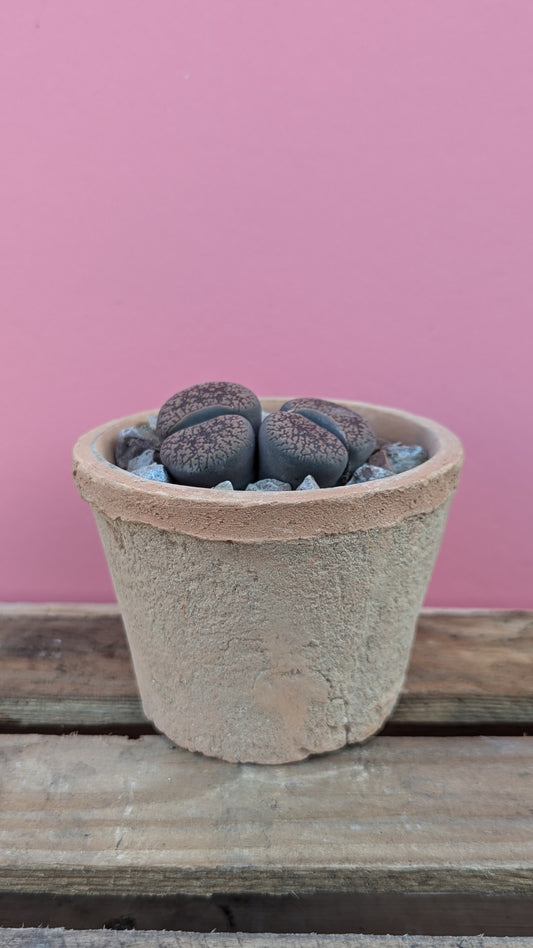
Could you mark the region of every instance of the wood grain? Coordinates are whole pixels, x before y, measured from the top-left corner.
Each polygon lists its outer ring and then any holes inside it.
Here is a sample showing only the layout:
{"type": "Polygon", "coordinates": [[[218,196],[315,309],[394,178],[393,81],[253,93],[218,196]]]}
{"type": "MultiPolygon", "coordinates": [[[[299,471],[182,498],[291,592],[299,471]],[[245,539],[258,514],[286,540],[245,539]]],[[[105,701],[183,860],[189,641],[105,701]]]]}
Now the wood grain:
{"type": "Polygon", "coordinates": [[[4,891],[170,895],[175,893],[254,892],[278,894],[314,892],[438,892],[533,895],[533,738],[379,738],[366,745],[279,768],[229,764],[179,750],[163,737],[147,736],[134,741],[119,737],[1,735],[0,744],[2,787],[0,822],[0,889],[4,891]]]}
{"type": "MultiPolygon", "coordinates": [[[[323,935],[259,934],[210,934],[150,931],[66,931],[62,929],[31,929],[0,929],[0,948],[77,948],[178,948],[503,948],[501,939],[480,936],[457,938],[442,937],[350,935],[323,935]]],[[[533,938],[511,938],[505,940],[505,948],[533,948],[533,938]]]]}
{"type": "MultiPolygon", "coordinates": [[[[0,724],[4,730],[20,728],[111,729],[134,727],[148,729],[148,723],[142,711],[121,620],[117,606],[39,605],[0,604],[0,724]]],[[[465,725],[483,723],[533,725],[533,612],[472,612],[427,610],[421,613],[406,685],[391,721],[405,725],[465,725]]]]}
{"type": "MultiPolygon", "coordinates": [[[[103,923],[127,905],[133,916],[171,928],[181,918],[195,919],[204,933],[225,922],[234,934],[240,923],[253,932],[277,924],[277,931],[383,931],[386,919],[398,933],[409,929],[422,933],[414,936],[228,934],[0,929],[0,947],[105,948],[142,944],[150,948],[213,948],[291,946],[399,948],[491,948],[502,940],[467,936],[479,931],[520,935],[533,932],[533,738],[380,737],[365,745],[285,767],[236,766],[186,753],[153,733],[136,741],[116,736],[49,736],[19,733],[24,730],[151,731],[141,709],[125,636],[116,606],[6,604],[0,607],[0,726],[13,731],[0,738],[0,913],[20,924],[17,912],[32,925],[48,918],[55,924],[103,923]],[[429,932],[457,932],[453,938],[422,937],[429,932]]],[[[467,728],[474,723],[533,726],[533,612],[422,611],[408,677],[392,721],[401,728],[467,728]]],[[[506,939],[506,946],[533,948],[533,938],[506,939]]]]}

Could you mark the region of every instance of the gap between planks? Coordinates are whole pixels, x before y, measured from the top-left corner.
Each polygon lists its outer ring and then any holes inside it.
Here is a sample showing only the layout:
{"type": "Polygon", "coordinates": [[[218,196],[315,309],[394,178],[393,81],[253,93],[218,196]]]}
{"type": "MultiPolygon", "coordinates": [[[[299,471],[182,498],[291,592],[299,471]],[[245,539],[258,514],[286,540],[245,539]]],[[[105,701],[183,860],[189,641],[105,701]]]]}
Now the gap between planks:
{"type": "Polygon", "coordinates": [[[371,933],[375,935],[442,935],[470,936],[483,932],[488,936],[529,936],[533,929],[531,903],[516,896],[441,894],[350,893],[271,896],[218,893],[210,897],[178,895],[168,897],[144,896],[21,894],[0,892],[0,927],[37,927],[91,930],[184,932],[207,933],[285,933],[332,934],[371,933]]]}

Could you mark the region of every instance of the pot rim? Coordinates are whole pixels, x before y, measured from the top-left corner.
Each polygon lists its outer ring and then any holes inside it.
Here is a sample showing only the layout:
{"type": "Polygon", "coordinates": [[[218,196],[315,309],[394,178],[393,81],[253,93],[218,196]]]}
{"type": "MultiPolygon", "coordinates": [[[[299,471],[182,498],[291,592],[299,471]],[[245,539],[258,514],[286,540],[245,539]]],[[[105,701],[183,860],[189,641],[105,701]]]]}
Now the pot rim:
{"type": "MultiPolygon", "coordinates": [[[[134,413],[93,428],[78,439],[73,450],[73,474],[82,497],[106,517],[150,524],[163,530],[175,530],[188,535],[224,540],[258,541],[343,533],[391,525],[406,517],[429,512],[446,501],[456,488],[463,460],[463,446],[455,434],[435,421],[399,409],[343,399],[334,399],[338,403],[358,411],[369,420],[379,435],[393,441],[422,444],[430,455],[428,460],[410,471],[356,485],[301,491],[262,492],[258,491],[219,491],[147,480],[120,468],[111,461],[118,431],[141,423],[158,410],[134,413]]],[[[290,397],[266,397],[261,399],[264,410],[271,411],[281,406],[290,397]]]]}

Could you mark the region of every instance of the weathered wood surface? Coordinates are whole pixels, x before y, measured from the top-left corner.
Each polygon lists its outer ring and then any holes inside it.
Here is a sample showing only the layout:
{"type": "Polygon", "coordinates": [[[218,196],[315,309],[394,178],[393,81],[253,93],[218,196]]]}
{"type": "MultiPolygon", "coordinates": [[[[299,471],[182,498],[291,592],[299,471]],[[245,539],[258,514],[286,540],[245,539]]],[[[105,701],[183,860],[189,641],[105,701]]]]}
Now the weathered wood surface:
{"type": "MultiPolygon", "coordinates": [[[[409,936],[334,935],[246,934],[208,934],[150,931],[139,932],[131,931],[66,931],[62,929],[8,929],[0,930],[0,948],[140,948],[233,948],[503,948],[502,939],[479,936],[457,938],[409,936]]],[[[509,938],[504,941],[505,948],[533,948],[533,938],[509,938]]]]}
{"type": "MultiPolygon", "coordinates": [[[[229,765],[182,751],[155,734],[134,741],[121,737],[0,734],[0,920],[0,924],[51,924],[93,929],[127,911],[145,927],[179,928],[184,920],[205,933],[226,923],[228,934],[0,929],[0,948],[39,944],[42,948],[145,945],[149,948],[211,948],[293,946],[420,948],[475,948],[503,944],[501,938],[465,937],[478,932],[533,935],[533,738],[380,737],[365,746],[278,768],[229,765]],[[456,932],[454,938],[338,935],[237,935],[239,924],[249,931],[381,931],[456,932]]],[[[0,605],[0,724],[4,730],[47,729],[141,732],[151,730],[142,713],[120,617],[115,606],[0,605]]],[[[408,679],[393,719],[399,727],[462,728],[472,724],[533,725],[533,612],[425,611],[421,614],[408,679]]],[[[533,948],[533,938],[507,938],[505,945],[533,948]]]]}
{"type": "Polygon", "coordinates": [[[533,738],[379,738],[367,744],[280,768],[229,764],[179,750],[162,736],[148,736],[135,740],[114,736],[84,736],[1,735],[0,890],[29,892],[174,894],[245,893],[366,892],[505,893],[533,897],[533,738]]]}
{"type": "MultiPolygon", "coordinates": [[[[148,727],[141,708],[121,620],[116,606],[100,606],[3,604],[0,608],[0,723],[3,729],[53,727],[64,728],[148,727]]],[[[487,723],[533,724],[533,612],[473,612],[425,610],[421,613],[406,686],[391,722],[398,724],[453,725],[487,723]]]]}

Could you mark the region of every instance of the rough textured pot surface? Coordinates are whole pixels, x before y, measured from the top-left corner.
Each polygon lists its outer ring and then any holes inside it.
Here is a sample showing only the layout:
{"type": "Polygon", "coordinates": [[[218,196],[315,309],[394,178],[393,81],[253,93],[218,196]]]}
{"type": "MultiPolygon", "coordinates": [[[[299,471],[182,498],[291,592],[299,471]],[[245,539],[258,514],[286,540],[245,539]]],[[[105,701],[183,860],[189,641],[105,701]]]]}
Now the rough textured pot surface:
{"type": "MultiPolygon", "coordinates": [[[[462,446],[454,434],[434,422],[396,410],[351,402],[342,402],[367,417],[381,438],[424,445],[430,460],[411,471],[360,485],[301,492],[224,492],[146,481],[112,464],[118,430],[145,420],[149,412],[125,417],[94,430],[80,438],[74,449],[74,475],[81,494],[93,508],[125,625],[145,714],[178,745],[227,760],[274,764],[297,760],[367,739],[378,731],[396,703],[405,677],[415,626],[444,530],[447,513],[462,465],[462,446]]],[[[288,399],[263,399],[264,409],[273,410],[288,399]]]]}

